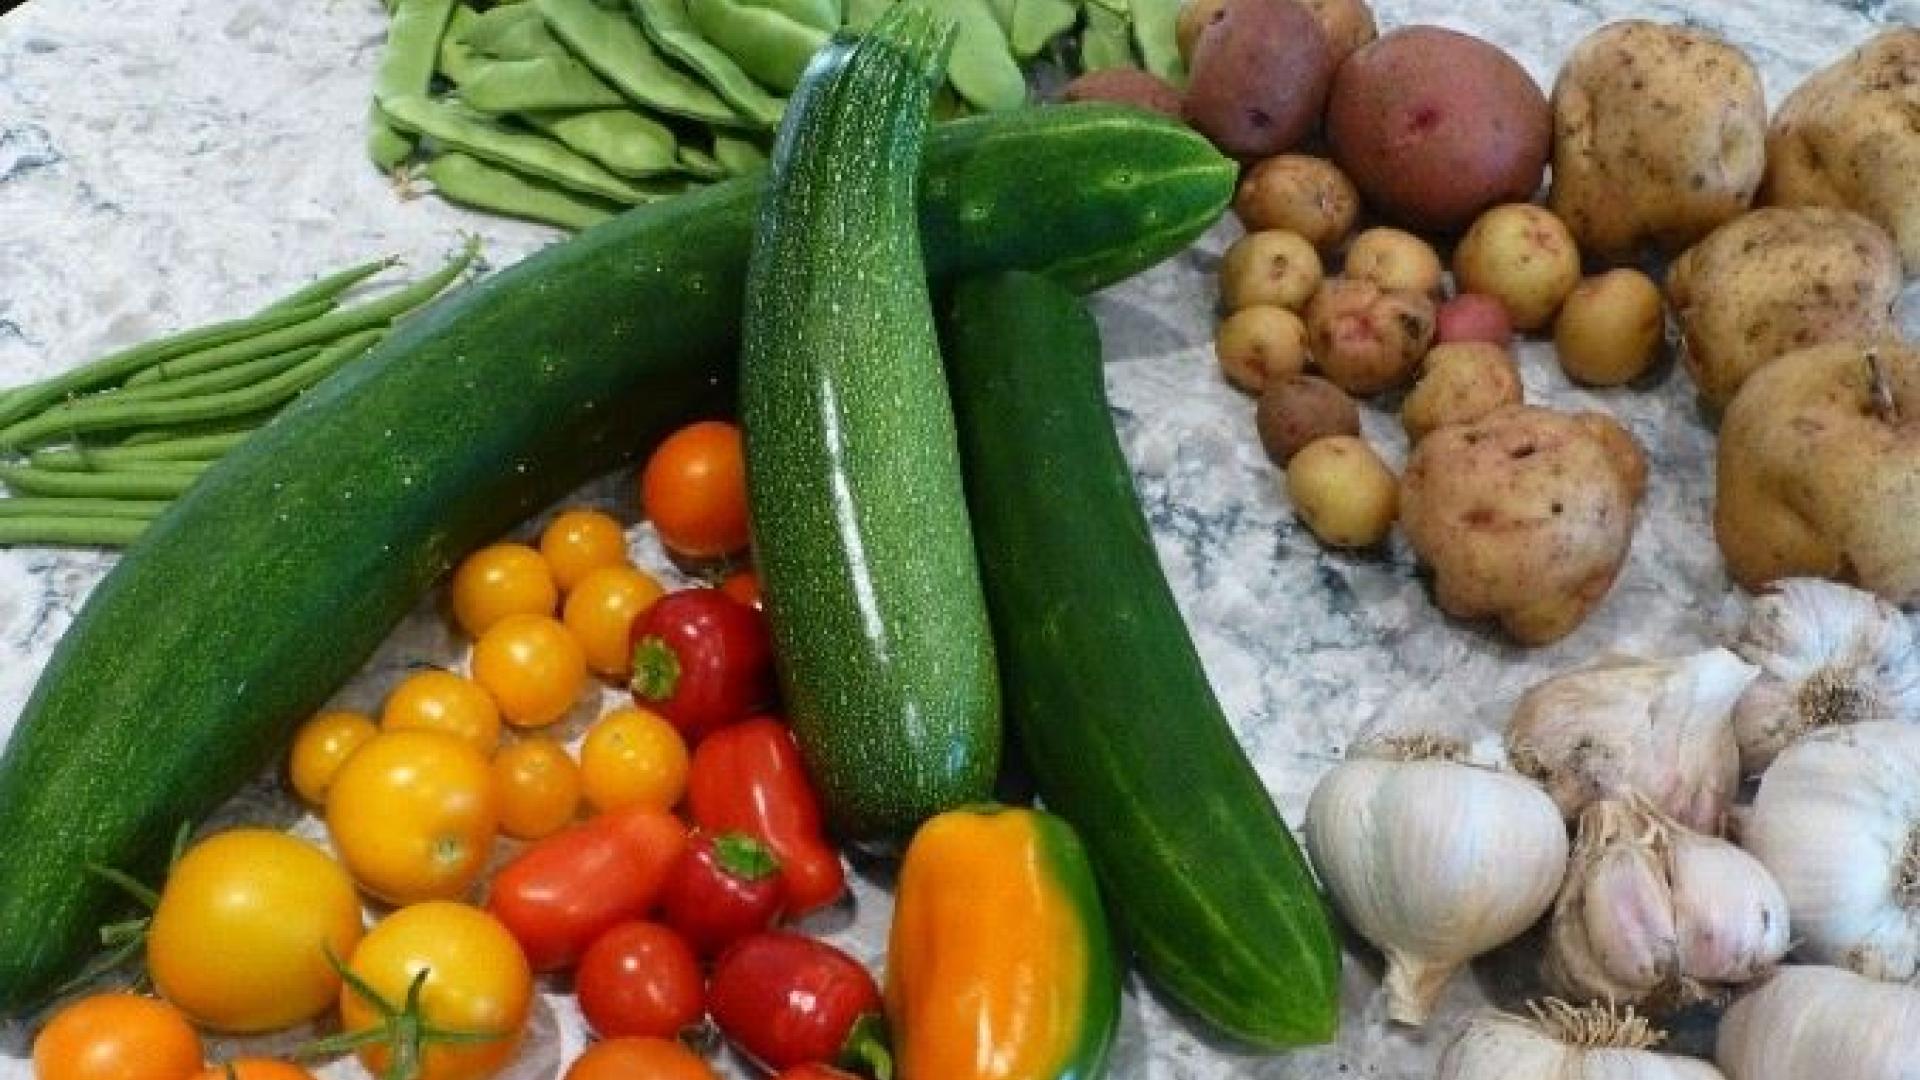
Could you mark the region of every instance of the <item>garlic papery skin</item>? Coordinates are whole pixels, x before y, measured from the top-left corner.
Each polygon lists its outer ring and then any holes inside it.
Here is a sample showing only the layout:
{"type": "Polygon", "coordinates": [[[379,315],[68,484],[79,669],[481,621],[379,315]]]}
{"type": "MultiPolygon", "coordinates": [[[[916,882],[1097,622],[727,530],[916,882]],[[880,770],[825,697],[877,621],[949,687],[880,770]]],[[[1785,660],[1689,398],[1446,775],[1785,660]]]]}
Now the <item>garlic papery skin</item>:
{"type": "Polygon", "coordinates": [[[1306,822],[1307,847],[1314,866],[1341,916],[1386,956],[1388,1013],[1395,1022],[1423,1025],[1448,978],[1469,960],[1515,938],[1541,917],[1552,902],[1566,868],[1569,842],[1557,807],[1536,785],[1518,776],[1447,760],[1362,759],[1349,760],[1324,775],[1310,798],[1306,822]]]}
{"type": "Polygon", "coordinates": [[[1798,955],[1808,961],[1839,966],[1874,978],[1905,982],[1920,976],[1920,727],[1885,720],[1820,731],[1791,744],[1765,773],[1742,833],[1742,844],[1762,862],[1782,888],[1790,907],[1798,955]]]}
{"type": "Polygon", "coordinates": [[[1556,1000],[1534,1007],[1533,1019],[1497,1012],[1476,1014],[1444,1053],[1436,1073],[1440,1080],[1724,1080],[1720,1071],[1706,1061],[1658,1054],[1651,1049],[1665,1038],[1629,1009],[1623,1014],[1601,1007],[1577,1009],[1556,1000]]]}
{"type": "Polygon", "coordinates": [[[1726,649],[1716,649],[1664,662],[1617,657],[1545,680],[1522,696],[1510,721],[1507,737],[1508,758],[1518,771],[1541,782],[1570,821],[1595,800],[1643,796],[1691,828],[1717,834],[1739,783],[1739,754],[1731,723],[1732,709],[1760,672],[1726,649]]]}
{"type": "Polygon", "coordinates": [[[1920,653],[1911,626],[1898,610],[1872,593],[1818,579],[1788,579],[1757,600],[1733,649],[1762,671],[1736,707],[1733,720],[1744,772],[1754,776],[1764,771],[1784,747],[1813,730],[1874,720],[1920,721],[1920,653]]]}
{"type": "Polygon", "coordinates": [[[1788,905],[1781,891],[1758,860],[1727,841],[1693,832],[1649,805],[1608,800],[1593,804],[1583,814],[1571,864],[1551,921],[1543,973],[1550,988],[1574,1000],[1616,1002],[1665,1010],[1713,997],[1714,987],[1746,982],[1770,970],[1789,951],[1788,905]]]}
{"type": "Polygon", "coordinates": [[[1915,1080],[1920,1077],[1920,989],[1879,982],[1833,967],[1795,966],[1782,968],[1767,981],[1739,999],[1726,1011],[1719,1028],[1715,1060],[1730,1080],[1915,1080]]]}

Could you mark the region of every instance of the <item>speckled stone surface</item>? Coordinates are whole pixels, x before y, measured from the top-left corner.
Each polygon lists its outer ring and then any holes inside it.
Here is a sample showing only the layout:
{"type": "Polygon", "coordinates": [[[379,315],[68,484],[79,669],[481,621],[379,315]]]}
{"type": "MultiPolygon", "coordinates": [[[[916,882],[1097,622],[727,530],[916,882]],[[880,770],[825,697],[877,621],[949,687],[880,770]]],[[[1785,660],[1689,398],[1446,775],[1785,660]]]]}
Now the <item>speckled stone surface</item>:
{"type": "MultiPolygon", "coordinates": [[[[159,332],[243,312],[313,274],[388,252],[427,266],[476,231],[499,266],[557,238],[550,230],[467,214],[432,199],[405,200],[363,161],[361,122],[384,25],[377,1],[36,0],[0,19],[0,386],[23,382],[159,332]]],[[[1437,614],[1401,542],[1382,556],[1328,554],[1296,523],[1252,433],[1252,405],[1221,381],[1211,359],[1213,268],[1237,227],[1225,223],[1190,253],[1099,298],[1115,413],[1165,565],[1221,698],[1273,794],[1296,826],[1314,781],[1368,727],[1465,723],[1487,751],[1513,699],[1532,681],[1609,649],[1668,653],[1705,646],[1742,610],[1709,537],[1712,439],[1684,378],[1669,367],[1646,387],[1597,393],[1570,388],[1539,342],[1523,348],[1527,392],[1538,402],[1608,409],[1632,427],[1654,461],[1651,490],[1629,564],[1612,596],[1585,628],[1554,648],[1528,653],[1437,614]]],[[[1377,8],[1383,26],[1435,21],[1487,37],[1515,53],[1544,87],[1573,42],[1602,22],[1628,16],[1691,21],[1723,32],[1756,58],[1774,104],[1801,78],[1882,26],[1920,21],[1920,0],[1699,0],[1543,0],[1497,3],[1384,0],[1377,8]]],[[[1349,952],[1344,1030],[1335,1046],[1266,1058],[1236,1055],[1132,985],[1113,1075],[1128,1080],[1424,1078],[1465,1010],[1524,994],[1525,945],[1455,981],[1427,1033],[1387,1028],[1378,992],[1379,958],[1360,946],[1349,952]]],[[[0,740],[5,738],[51,648],[112,558],[85,552],[0,551],[0,740]]],[[[338,701],[371,708],[411,661],[459,663],[462,650],[430,597],[338,701]]],[[[877,967],[889,911],[881,871],[861,871],[856,904],[817,927],[877,967]]],[[[583,1042],[578,1014],[558,995],[549,995],[515,1078],[553,1078],[583,1042]]],[[[316,837],[322,832],[263,777],[223,818],[275,822],[316,837]]],[[[1405,451],[1396,417],[1370,410],[1366,428],[1397,466],[1405,451]]],[[[612,477],[581,495],[632,517],[628,480],[612,477]]],[[[16,1030],[0,1047],[0,1080],[30,1076],[16,1030]]],[[[645,564],[666,567],[646,529],[634,527],[631,545],[645,564]]],[[[1920,290],[1908,290],[1907,328],[1920,330],[1920,290]]],[[[569,721],[573,735],[595,712],[588,702],[569,721]]],[[[353,1062],[335,1062],[326,1076],[359,1076],[353,1062]]]]}

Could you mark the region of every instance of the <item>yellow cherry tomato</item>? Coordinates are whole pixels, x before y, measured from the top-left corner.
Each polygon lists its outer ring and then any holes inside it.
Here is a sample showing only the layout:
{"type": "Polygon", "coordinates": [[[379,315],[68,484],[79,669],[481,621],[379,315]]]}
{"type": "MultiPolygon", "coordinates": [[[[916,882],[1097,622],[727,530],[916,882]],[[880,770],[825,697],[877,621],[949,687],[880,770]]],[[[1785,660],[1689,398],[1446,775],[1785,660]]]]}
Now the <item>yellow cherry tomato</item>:
{"type": "Polygon", "coordinates": [[[572,509],[559,514],[541,534],[538,550],[546,560],[560,590],[565,594],[593,571],[605,568],[626,566],[629,562],[624,529],[616,519],[597,510],[572,509]]]}
{"type": "MultiPolygon", "coordinates": [[[[421,1019],[430,1026],[446,1031],[500,1036],[487,1041],[461,1044],[427,1042],[416,1080],[481,1080],[494,1074],[515,1056],[528,1018],[533,992],[531,973],[521,948],[508,930],[488,913],[465,904],[434,902],[402,908],[375,926],[352,955],[347,968],[392,1009],[400,1010],[416,975],[427,972],[420,994],[421,1019]]],[[[379,1009],[349,986],[340,995],[342,1030],[353,1033],[381,1027],[379,1009]]],[[[375,1076],[385,1075],[393,1055],[391,1046],[378,1042],[359,1051],[361,1062],[375,1076]]]]}
{"type": "Polygon", "coordinates": [[[381,734],[363,746],[339,772],[328,800],[326,820],[335,847],[352,876],[370,893],[395,905],[464,896],[486,867],[497,826],[497,803],[489,760],[464,740],[438,732],[402,731],[381,734]]]}
{"type": "Polygon", "coordinates": [[[582,647],[588,667],[597,674],[624,682],[630,674],[632,662],[631,626],[663,595],[664,589],[656,579],[642,570],[630,567],[612,567],[596,570],[580,580],[566,598],[562,619],[582,647]]]}
{"type": "Polygon", "coordinates": [[[514,615],[500,621],[477,641],[470,660],[474,679],[492,695],[508,723],[523,727],[539,727],[561,720],[579,697],[586,683],[585,657],[580,645],[562,623],[548,616],[514,615]]]}
{"type": "Polygon", "coordinates": [[[378,728],[370,717],[353,711],[329,711],[318,714],[304,725],[297,734],[289,758],[289,780],[296,793],[305,801],[317,807],[324,806],[328,791],[341,766],[358,748],[377,734],[378,728]]]}
{"type": "Polygon", "coordinates": [[[339,991],[340,979],[327,958],[347,956],[362,936],[361,903],[346,869],[319,848],[296,837],[267,829],[239,829],[216,835],[190,848],[171,871],[152,919],[147,940],[148,969],[157,992],[197,1022],[218,1031],[247,1034],[282,1030],[326,1012],[339,991]]]}
{"type": "Polygon", "coordinates": [[[204,1064],[201,1040],[186,1018],[167,1003],[127,993],[106,993],[82,999],[59,1011],[35,1039],[32,1052],[35,1080],[189,1080],[204,1064]]]}
{"type": "Polygon", "coordinates": [[[530,738],[499,750],[492,763],[498,801],[500,829],[514,839],[533,840],[552,834],[573,820],[581,799],[582,783],[579,768],[562,744],[547,738],[530,738]]]}
{"type": "Polygon", "coordinates": [[[492,696],[476,682],[449,671],[432,669],[411,674],[390,693],[382,708],[381,727],[387,731],[420,730],[436,731],[460,738],[485,755],[491,755],[498,744],[501,726],[500,711],[492,696]]]}
{"type": "Polygon", "coordinates": [[[552,615],[559,601],[559,590],[547,561],[534,548],[518,543],[497,543],[473,553],[457,567],[450,587],[454,619],[470,637],[478,638],[499,621],[514,614],[552,615]]]}
{"type": "Polygon", "coordinates": [[[690,754],[682,736],[670,722],[650,711],[628,708],[609,713],[590,729],[581,749],[581,768],[584,793],[589,804],[601,812],[637,805],[667,810],[678,804],[686,788],[690,754]]]}

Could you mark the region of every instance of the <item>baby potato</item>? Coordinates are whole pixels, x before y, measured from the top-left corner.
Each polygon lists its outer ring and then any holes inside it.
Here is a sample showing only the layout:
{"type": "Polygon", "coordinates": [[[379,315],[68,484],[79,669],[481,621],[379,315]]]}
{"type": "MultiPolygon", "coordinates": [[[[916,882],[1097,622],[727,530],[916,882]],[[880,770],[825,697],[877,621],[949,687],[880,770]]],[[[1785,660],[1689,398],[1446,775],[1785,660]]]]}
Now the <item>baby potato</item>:
{"type": "Polygon", "coordinates": [[[1421,377],[1402,405],[1402,421],[1410,441],[1416,443],[1435,429],[1448,425],[1474,422],[1502,408],[1523,403],[1524,393],[1517,365],[1503,347],[1483,342],[1459,342],[1436,345],[1426,356],[1421,377]]]}
{"type": "Polygon", "coordinates": [[[1493,208],[1477,219],[1454,252],[1454,275],[1461,292],[1489,294],[1500,300],[1516,329],[1531,330],[1546,326],[1581,277],[1580,253],[1568,229],[1552,212],[1532,204],[1516,203],[1493,208]]]}
{"type": "Polygon", "coordinates": [[[1373,12],[1363,0],[1300,0],[1321,25],[1328,39],[1336,66],[1355,51],[1377,38],[1377,26],[1373,12]]]}
{"type": "Polygon", "coordinates": [[[1556,351],[1561,367],[1573,381],[1595,386],[1620,386],[1642,375],[1657,357],[1664,335],[1663,301],[1659,287],[1641,271],[1620,268],[1583,280],[1567,297],[1553,327],[1556,351]]]}
{"type": "Polygon", "coordinates": [[[1308,337],[1305,323],[1292,311],[1272,306],[1253,306],[1234,312],[1221,326],[1216,339],[1216,353],[1224,375],[1231,384],[1248,394],[1260,395],[1272,379],[1298,374],[1305,369],[1308,357],[1308,337]]]}
{"type": "Polygon", "coordinates": [[[1322,284],[1323,274],[1321,262],[1312,244],[1298,234],[1278,229],[1247,234],[1232,245],[1224,256],[1220,272],[1222,300],[1227,310],[1235,311],[1254,306],[1272,306],[1300,311],[1322,284]]]}
{"type": "Polygon", "coordinates": [[[1224,6],[1226,0],[1184,0],[1176,19],[1176,38],[1179,51],[1184,61],[1191,65],[1198,42],[1202,32],[1224,6]]]}
{"type": "Polygon", "coordinates": [[[1062,90],[1062,100],[1069,103],[1094,101],[1122,105],[1153,112],[1178,120],[1183,117],[1183,101],[1180,92],[1164,80],[1144,70],[1133,68],[1111,68],[1086,73],[1069,82],[1062,90]]]}
{"type": "Polygon", "coordinates": [[[1511,322],[1504,306],[1497,298],[1477,293],[1462,293],[1441,303],[1436,310],[1436,342],[1482,341],[1506,347],[1511,344],[1513,334],[1511,322]]]}
{"type": "Polygon", "coordinates": [[[1355,237],[1346,255],[1343,276],[1372,282],[1384,290],[1398,290],[1437,295],[1442,287],[1444,268],[1438,255],[1430,245],[1414,234],[1392,227],[1373,227],[1355,237]]]}
{"type": "Polygon", "coordinates": [[[1397,387],[1409,379],[1432,342],[1435,306],[1425,294],[1401,290],[1387,291],[1368,281],[1337,278],[1326,281],[1310,302],[1306,312],[1310,351],[1326,378],[1352,395],[1372,395],[1397,387]]]}
{"type": "Polygon", "coordinates": [[[1184,104],[1186,120],[1227,155],[1247,161],[1271,156],[1291,150],[1319,127],[1335,66],[1326,35],[1311,13],[1296,0],[1227,0],[1202,31],[1196,44],[1184,104]]]}
{"type": "Polygon", "coordinates": [[[1364,548],[1384,542],[1397,515],[1398,484],[1394,475],[1369,444],[1357,437],[1342,435],[1318,439],[1300,450],[1286,467],[1286,488],[1297,512],[1321,543],[1340,548],[1364,548]]]}
{"type": "Polygon", "coordinates": [[[1247,171],[1238,188],[1234,209],[1248,230],[1287,230],[1306,238],[1322,256],[1331,255],[1344,242],[1359,213],[1360,197],[1348,178],[1329,161],[1309,156],[1288,154],[1264,160],[1247,171]]]}
{"type": "Polygon", "coordinates": [[[1318,440],[1337,435],[1357,436],[1361,430],[1358,410],[1352,399],[1334,384],[1316,376],[1295,374],[1271,380],[1260,398],[1256,412],[1257,429],[1264,449],[1275,463],[1284,467],[1304,447],[1318,440]]]}

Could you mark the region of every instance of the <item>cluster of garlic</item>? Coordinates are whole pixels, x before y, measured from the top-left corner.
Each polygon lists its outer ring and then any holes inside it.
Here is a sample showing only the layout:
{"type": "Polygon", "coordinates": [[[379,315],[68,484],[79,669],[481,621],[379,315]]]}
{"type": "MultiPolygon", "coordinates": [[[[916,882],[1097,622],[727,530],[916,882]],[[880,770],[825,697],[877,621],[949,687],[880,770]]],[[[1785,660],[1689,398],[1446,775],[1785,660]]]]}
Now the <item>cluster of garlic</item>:
{"type": "Polygon", "coordinates": [[[1655,1053],[1651,1049],[1665,1037],[1629,1008],[1622,1014],[1610,1006],[1575,1007],[1556,999],[1534,1007],[1532,1018],[1490,1011],[1473,1017],[1443,1055],[1438,1072],[1439,1080],[1719,1080],[1721,1073],[1707,1062],[1655,1053]]]}

